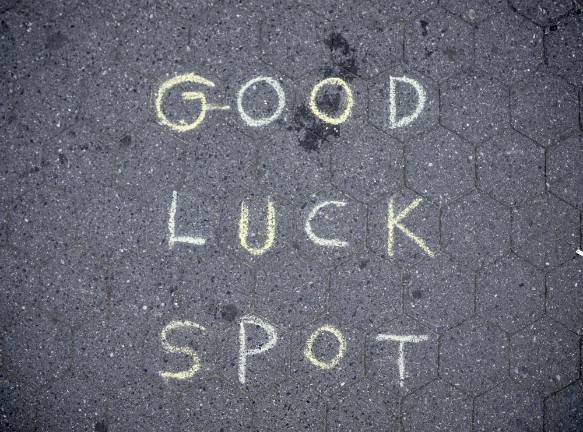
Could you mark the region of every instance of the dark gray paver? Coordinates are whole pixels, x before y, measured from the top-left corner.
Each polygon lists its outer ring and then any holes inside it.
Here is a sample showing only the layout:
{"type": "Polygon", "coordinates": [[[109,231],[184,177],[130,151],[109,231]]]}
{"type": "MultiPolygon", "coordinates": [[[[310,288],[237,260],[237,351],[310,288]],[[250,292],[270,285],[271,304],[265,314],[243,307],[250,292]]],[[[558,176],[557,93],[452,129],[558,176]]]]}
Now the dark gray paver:
{"type": "Polygon", "coordinates": [[[512,333],[536,320],[544,311],[545,292],[544,275],[527,262],[511,254],[488,266],[484,271],[479,274],[477,281],[477,312],[484,318],[495,322],[504,330],[512,333]]]}
{"type": "Polygon", "coordinates": [[[525,136],[511,129],[506,129],[501,133],[488,139],[477,148],[476,170],[478,189],[487,193],[502,203],[513,206],[523,202],[536,195],[543,193],[545,189],[545,157],[544,150],[525,136]]]}
{"type": "Polygon", "coordinates": [[[438,204],[444,204],[453,200],[472,189],[474,185],[474,151],[473,146],[455,134],[443,128],[437,128],[424,136],[410,141],[406,146],[405,151],[406,170],[405,175],[406,185],[421,195],[438,204]]]}
{"type": "Polygon", "coordinates": [[[328,23],[324,17],[301,5],[287,2],[283,2],[267,9],[260,25],[260,50],[262,60],[295,78],[303,74],[306,69],[312,69],[325,63],[328,56],[328,50],[325,42],[328,23]]]}
{"type": "Polygon", "coordinates": [[[475,50],[476,66],[484,70],[498,79],[507,83],[511,83],[521,78],[538,67],[543,62],[543,30],[516,14],[500,13],[479,24],[475,37],[476,41],[475,50]]]}
{"type": "Polygon", "coordinates": [[[580,14],[560,20],[556,26],[549,27],[549,33],[547,39],[547,48],[549,64],[557,74],[564,77],[574,85],[579,86],[583,85],[582,71],[583,71],[582,43],[583,25],[581,22],[580,14]]]}
{"type": "Polygon", "coordinates": [[[362,331],[369,331],[393,318],[402,310],[401,299],[402,286],[400,268],[394,263],[375,256],[359,255],[344,263],[342,267],[332,272],[330,294],[329,309],[333,314],[350,318],[352,325],[362,331]]]}
{"type": "Polygon", "coordinates": [[[332,62],[348,71],[364,78],[370,78],[375,76],[402,60],[403,42],[403,26],[398,22],[391,22],[390,15],[386,17],[387,12],[383,4],[377,4],[375,8],[364,10],[357,10],[352,14],[346,14],[329,26],[329,32],[327,37],[324,41],[329,51],[332,62]]]}
{"type": "Polygon", "coordinates": [[[403,273],[403,279],[405,287],[404,296],[405,312],[435,329],[441,331],[458,324],[472,314],[474,306],[475,280],[473,274],[455,263],[447,255],[443,254],[418,266],[412,266],[403,273]]]}
{"type": "Polygon", "coordinates": [[[520,256],[526,259],[536,266],[542,269],[559,265],[567,261],[573,254],[579,244],[579,230],[578,211],[548,193],[524,204],[513,211],[512,234],[513,250],[520,256]]]}
{"type": "Polygon", "coordinates": [[[363,431],[396,430],[399,426],[399,398],[394,394],[376,386],[368,381],[361,381],[348,386],[342,390],[329,401],[327,413],[327,431],[363,431]]]}
{"type": "Polygon", "coordinates": [[[570,137],[557,146],[549,149],[547,159],[547,175],[550,190],[554,193],[580,210],[583,210],[583,172],[583,137],[570,137]]]}
{"type": "Polygon", "coordinates": [[[335,186],[359,200],[368,202],[384,194],[398,191],[402,184],[403,174],[403,155],[402,144],[364,121],[363,121],[336,139],[332,147],[332,181],[335,186]],[[359,139],[364,139],[366,144],[355,146],[354,143],[359,139]]]}
{"type": "Polygon", "coordinates": [[[472,403],[470,398],[450,385],[441,380],[436,380],[405,398],[403,402],[403,423],[405,431],[436,430],[434,431],[465,430],[471,428],[471,421],[472,403]]]}
{"type": "Polygon", "coordinates": [[[474,0],[461,1],[453,0],[442,0],[440,3],[442,7],[459,16],[466,21],[472,24],[478,23],[486,19],[490,16],[496,13],[505,11],[507,6],[506,2],[502,0],[488,0],[484,1],[474,0]]]}
{"type": "Polygon", "coordinates": [[[583,312],[581,292],[583,289],[583,269],[582,269],[579,255],[562,266],[550,272],[547,276],[546,282],[547,288],[547,311],[549,315],[559,322],[563,323],[569,329],[579,334],[583,333],[583,312]]]}
{"type": "Polygon", "coordinates": [[[502,205],[480,193],[472,193],[449,205],[443,210],[442,219],[442,249],[450,254],[458,261],[473,268],[478,268],[494,260],[507,252],[510,246],[510,214],[502,205]]]}
{"type": "Polygon", "coordinates": [[[507,376],[508,354],[508,344],[507,337],[501,329],[488,321],[474,320],[469,320],[456,327],[449,330],[443,336],[440,346],[440,376],[453,385],[475,395],[483,392],[504,380],[507,376]]]}
{"type": "Polygon", "coordinates": [[[571,332],[561,325],[556,323],[545,317],[512,336],[510,340],[510,372],[511,376],[537,385],[546,394],[557,390],[576,380],[579,376],[579,368],[576,360],[579,355],[579,344],[577,335],[571,332]]]}
{"type": "Polygon", "coordinates": [[[475,431],[508,430],[539,431],[543,425],[543,394],[535,387],[511,379],[504,382],[498,386],[479,396],[474,400],[475,412],[473,426],[475,431]]]}
{"type": "Polygon", "coordinates": [[[580,408],[583,401],[583,384],[580,380],[548,398],[545,404],[546,411],[545,426],[548,430],[558,430],[574,432],[580,429],[583,425],[583,413],[580,408]]]}
{"type": "Polygon", "coordinates": [[[558,18],[565,15],[574,10],[574,3],[562,0],[538,0],[534,1],[520,0],[510,0],[509,3],[511,8],[539,25],[544,26],[555,23],[558,18]]]}
{"type": "Polygon", "coordinates": [[[478,72],[468,71],[449,78],[440,86],[441,124],[461,135],[471,142],[478,143],[490,137],[508,126],[508,107],[507,103],[508,93],[507,88],[496,80],[478,72]]]}
{"type": "Polygon", "coordinates": [[[537,72],[528,76],[511,89],[510,107],[511,107],[512,126],[516,129],[534,140],[541,145],[547,146],[578,129],[577,94],[576,89],[558,77],[541,72],[537,72]]]}
{"type": "Polygon", "coordinates": [[[473,51],[473,33],[471,27],[460,19],[441,8],[435,8],[422,13],[411,20],[405,30],[405,60],[414,65],[422,72],[437,80],[442,79],[458,71],[465,65],[469,65],[473,51]]]}

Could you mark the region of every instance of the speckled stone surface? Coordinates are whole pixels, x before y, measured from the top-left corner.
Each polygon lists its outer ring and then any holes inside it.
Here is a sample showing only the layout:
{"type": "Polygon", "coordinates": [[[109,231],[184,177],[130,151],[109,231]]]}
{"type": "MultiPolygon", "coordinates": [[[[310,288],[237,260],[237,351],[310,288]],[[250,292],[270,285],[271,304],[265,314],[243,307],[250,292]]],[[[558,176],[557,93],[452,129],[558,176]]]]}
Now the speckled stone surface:
{"type": "MultiPolygon", "coordinates": [[[[583,1],[577,0],[153,1],[7,0],[0,2],[0,410],[1,432],[300,431],[531,431],[583,431],[582,337],[583,315],[583,193],[583,1]],[[200,112],[182,100],[184,90],[201,90],[212,107],[198,128],[180,133],[162,124],[156,112],[156,93],[165,80],[192,72],[213,82],[205,86],[179,85],[167,93],[163,109],[171,120],[192,119],[200,112]],[[414,79],[425,88],[425,108],[408,127],[392,127],[389,80],[404,76],[414,79]],[[264,127],[250,127],[239,114],[237,92],[250,78],[271,77],[248,88],[241,106],[252,119],[272,116],[283,91],[285,102],[278,119],[264,127]],[[315,97],[316,106],[333,118],[350,109],[347,121],[334,125],[313,116],[309,94],[319,81],[341,77],[352,93],[352,107],[345,88],[324,85],[315,97]],[[274,207],[274,239],[265,253],[254,255],[240,245],[242,202],[248,210],[248,250],[269,244],[269,202],[274,207]],[[170,236],[173,191],[176,195],[175,235],[205,238],[205,244],[191,245],[170,236]],[[162,338],[163,328],[176,321],[182,324],[162,338]],[[240,347],[248,352],[242,380],[240,347]],[[188,376],[159,374],[197,370],[188,376]]],[[[419,99],[412,86],[398,84],[396,115],[411,113],[419,99]]]]}

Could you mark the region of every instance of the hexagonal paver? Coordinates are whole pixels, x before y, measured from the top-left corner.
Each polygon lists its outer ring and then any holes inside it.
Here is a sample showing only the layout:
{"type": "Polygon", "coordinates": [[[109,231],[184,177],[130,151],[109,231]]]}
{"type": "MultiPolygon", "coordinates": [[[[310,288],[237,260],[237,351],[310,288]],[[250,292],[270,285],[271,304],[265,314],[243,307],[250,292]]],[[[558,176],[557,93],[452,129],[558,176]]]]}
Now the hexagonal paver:
{"type": "Polygon", "coordinates": [[[545,424],[546,430],[553,430],[569,432],[576,432],[583,429],[583,396],[583,382],[580,380],[548,398],[545,405],[545,424]]]}
{"type": "Polygon", "coordinates": [[[473,274],[460,267],[445,255],[441,255],[420,265],[412,266],[403,271],[405,312],[417,319],[429,325],[438,331],[442,331],[457,324],[465,319],[473,312],[474,302],[475,281],[473,274]]]}
{"type": "Polygon", "coordinates": [[[250,23],[254,23],[256,30],[261,19],[264,8],[256,8],[247,3],[214,4],[208,3],[204,4],[194,4],[175,2],[167,2],[162,5],[164,9],[182,8],[195,10],[175,13],[184,16],[188,19],[187,28],[189,32],[189,49],[195,52],[198,59],[204,58],[205,67],[215,65],[221,69],[224,65],[226,57],[229,61],[238,60],[242,57],[253,58],[256,62],[259,49],[259,39],[256,33],[250,33],[250,23]]]}
{"type": "Polygon", "coordinates": [[[443,336],[440,346],[440,375],[448,382],[473,394],[478,394],[492,387],[506,378],[508,362],[508,345],[507,338],[504,332],[492,323],[479,320],[472,320],[450,330],[443,336]]]}
{"type": "Polygon", "coordinates": [[[401,315],[396,318],[385,322],[375,328],[367,337],[367,379],[384,389],[387,393],[404,395],[426,384],[437,376],[438,362],[438,336],[430,330],[416,321],[406,316],[401,315]]]}
{"type": "Polygon", "coordinates": [[[71,366],[71,353],[72,335],[71,330],[62,320],[58,313],[31,309],[25,313],[22,313],[17,323],[3,330],[3,346],[1,359],[2,373],[8,378],[25,383],[33,383],[39,386],[60,379],[66,379],[65,373],[71,366]]]}
{"type": "Polygon", "coordinates": [[[388,197],[384,197],[369,205],[368,209],[367,232],[368,247],[381,257],[389,257],[409,261],[421,261],[435,257],[439,252],[439,211],[437,207],[408,189],[404,189],[401,193],[388,197]],[[394,220],[398,218],[400,222],[397,226],[394,220]],[[391,203],[392,205],[392,215],[393,219],[391,219],[391,203]]]}
{"type": "Polygon", "coordinates": [[[573,205],[583,212],[583,136],[569,138],[562,142],[557,146],[549,149],[547,155],[547,175],[549,186],[551,191],[573,205]]]}
{"type": "Polygon", "coordinates": [[[442,216],[442,248],[460,262],[470,266],[476,268],[493,261],[504,254],[510,248],[510,213],[501,205],[483,194],[477,193],[467,196],[447,206],[444,210],[442,216]]]}
{"type": "Polygon", "coordinates": [[[366,8],[362,9],[362,3],[358,0],[348,0],[339,8],[336,0],[321,0],[310,5],[313,10],[332,19],[339,20],[359,13],[366,14],[374,14],[376,19],[391,22],[402,22],[407,20],[423,11],[436,6],[438,2],[437,0],[420,0],[416,2],[412,2],[405,0],[396,0],[389,3],[383,2],[369,2],[366,8]]]}
{"type": "Polygon", "coordinates": [[[578,98],[576,89],[560,78],[544,73],[536,72],[511,89],[511,114],[513,127],[543,146],[547,146],[555,142],[565,135],[578,128],[578,98]]]}
{"type": "Polygon", "coordinates": [[[577,335],[569,331],[561,325],[547,318],[543,318],[525,329],[512,336],[510,341],[511,349],[511,357],[510,372],[512,376],[525,381],[534,383],[547,393],[558,390],[575,380],[579,377],[579,341],[577,335]]]}
{"type": "Polygon", "coordinates": [[[490,18],[479,25],[476,35],[476,45],[475,49],[476,65],[490,74],[507,83],[517,80],[536,68],[543,61],[543,39],[542,30],[534,24],[515,14],[501,13],[490,18]]]}
{"type": "Polygon", "coordinates": [[[534,22],[542,26],[547,26],[553,23],[562,16],[574,10],[574,6],[572,2],[561,0],[510,0],[509,3],[512,8],[519,13],[534,22]]]}
{"type": "Polygon", "coordinates": [[[257,273],[257,280],[255,292],[256,304],[256,310],[259,315],[270,321],[274,320],[287,327],[297,328],[317,320],[324,312],[328,297],[329,277],[326,270],[311,260],[307,260],[297,253],[289,250],[282,254],[278,254],[276,266],[270,265],[262,267],[257,273]]]}
{"type": "Polygon", "coordinates": [[[477,166],[478,188],[504,203],[511,206],[518,204],[537,194],[543,193],[545,189],[544,162],[544,150],[528,138],[512,129],[507,129],[499,135],[492,137],[478,147],[477,156],[477,166]]]}
{"type": "Polygon", "coordinates": [[[471,145],[453,133],[443,128],[437,128],[421,138],[413,140],[407,144],[405,152],[405,177],[407,186],[438,204],[443,204],[453,200],[474,187],[474,151],[471,145]]]}
{"type": "Polygon", "coordinates": [[[406,397],[403,402],[402,410],[404,431],[423,431],[430,430],[435,431],[470,430],[471,423],[472,404],[470,398],[443,381],[437,380],[406,397]]]}
{"type": "MultiPolygon", "coordinates": [[[[122,26],[116,26],[107,30],[111,31],[115,30],[123,44],[115,45],[115,54],[121,59],[125,60],[134,68],[155,76],[165,72],[169,69],[169,65],[182,64],[187,63],[191,57],[189,22],[188,18],[179,14],[174,14],[159,4],[151,4],[143,7],[141,14],[135,9],[131,11],[131,18],[122,26]],[[167,38],[160,39],[157,35],[162,33],[166,34],[167,38]]],[[[201,44],[201,40],[196,43],[201,44]]]]}
{"type": "Polygon", "coordinates": [[[403,175],[403,158],[402,145],[392,138],[367,123],[363,123],[342,135],[335,141],[332,150],[332,182],[340,189],[362,202],[367,202],[376,198],[381,194],[394,193],[401,187],[403,175]]]}
{"type": "Polygon", "coordinates": [[[330,308],[331,313],[337,316],[350,317],[352,325],[366,331],[392,318],[402,309],[401,302],[401,273],[399,267],[393,262],[372,255],[356,257],[345,263],[332,273],[331,278],[330,308]]]}
{"type": "Polygon", "coordinates": [[[550,26],[547,41],[546,39],[549,64],[559,75],[563,76],[572,84],[578,86],[583,86],[583,71],[582,67],[583,61],[583,22],[581,22],[580,16],[576,15],[560,21],[556,26],[550,26]]]}
{"type": "Polygon", "coordinates": [[[296,77],[300,76],[304,71],[321,65],[328,56],[328,50],[324,42],[326,38],[325,30],[328,26],[326,19],[300,4],[282,4],[266,9],[266,13],[260,25],[260,50],[262,60],[286,74],[296,77]]]}
{"type": "Polygon", "coordinates": [[[313,121],[313,116],[305,108],[294,111],[294,126],[275,130],[270,139],[263,140],[258,149],[258,163],[257,167],[258,181],[290,200],[299,195],[304,195],[318,189],[325,183],[330,181],[330,142],[315,132],[322,132],[313,121]]]}
{"type": "Polygon", "coordinates": [[[542,430],[543,420],[543,395],[537,389],[514,380],[509,380],[479,396],[474,400],[474,431],[488,432],[493,430],[506,431],[537,431],[542,430]]]}
{"type": "Polygon", "coordinates": [[[188,430],[200,428],[207,430],[231,430],[246,431],[251,430],[252,405],[248,395],[244,392],[243,388],[237,385],[231,385],[219,379],[207,379],[207,380],[189,385],[190,396],[182,399],[182,406],[174,408],[173,412],[180,411],[181,430],[188,430]],[[191,403],[194,399],[198,403],[191,403]],[[214,415],[208,415],[210,411],[214,415]]]}
{"type": "Polygon", "coordinates": [[[298,210],[298,217],[296,225],[297,233],[296,240],[298,246],[304,255],[329,267],[352,255],[363,253],[365,239],[366,211],[364,206],[345,194],[331,187],[327,187],[306,197],[298,210]]]}
{"type": "Polygon", "coordinates": [[[543,269],[549,266],[557,266],[564,262],[571,257],[579,245],[579,221],[578,212],[570,206],[552,195],[546,194],[514,210],[512,228],[513,249],[518,254],[538,267],[543,269]]]}
{"type": "Polygon", "coordinates": [[[371,123],[389,135],[405,142],[433,128],[438,123],[439,109],[439,98],[438,87],[434,80],[425,75],[420,74],[413,65],[399,65],[393,67],[389,72],[380,74],[368,83],[368,116],[371,123]],[[414,114],[419,104],[419,95],[413,84],[404,80],[411,79],[421,86],[425,96],[425,102],[423,108],[411,122],[402,122],[403,119],[414,114]],[[395,119],[391,118],[392,99],[390,95],[391,79],[395,88],[394,99],[395,119]]]}
{"type": "Polygon", "coordinates": [[[364,335],[356,328],[352,324],[348,316],[339,318],[329,315],[322,318],[315,323],[308,325],[294,332],[292,339],[292,349],[290,355],[290,377],[301,377],[304,388],[317,392],[317,394],[329,396],[338,392],[343,388],[354,384],[364,378],[364,335]]]}
{"type": "Polygon", "coordinates": [[[473,50],[472,44],[473,36],[471,27],[458,18],[441,8],[435,8],[421,14],[409,23],[405,31],[405,60],[412,64],[422,72],[437,80],[442,79],[461,69],[471,58],[473,50]]]}
{"type": "Polygon", "coordinates": [[[327,421],[328,431],[343,432],[347,430],[363,431],[396,430],[399,423],[399,397],[393,393],[386,392],[381,388],[375,386],[368,381],[361,381],[346,387],[328,402],[327,421]]]}
{"type": "Polygon", "coordinates": [[[325,407],[320,395],[314,392],[301,380],[284,382],[261,395],[254,397],[253,420],[255,430],[287,430],[291,428],[318,431],[324,431],[325,418],[323,414],[325,407]]]}
{"type": "Polygon", "coordinates": [[[583,267],[581,257],[577,256],[564,265],[554,270],[547,275],[547,312],[554,319],[562,323],[571,330],[579,334],[583,334],[583,267]]]}
{"type": "Polygon", "coordinates": [[[461,2],[457,0],[442,0],[440,3],[442,7],[459,16],[466,21],[473,24],[478,23],[498,12],[504,11],[507,7],[505,0],[487,0],[483,1],[477,0],[468,0],[461,2]]]}
{"type": "Polygon", "coordinates": [[[489,266],[478,276],[477,285],[477,309],[483,318],[497,322],[506,332],[513,332],[536,320],[544,311],[545,290],[544,285],[544,275],[527,262],[511,254],[489,266]]]}
{"type": "MultiPolygon", "coordinates": [[[[399,23],[391,22],[372,10],[363,8],[357,9],[357,13],[346,16],[341,21],[335,21],[334,25],[325,41],[335,64],[363,78],[370,78],[386,70],[396,63],[401,62],[403,41],[402,28],[399,23]]],[[[378,7],[381,11],[387,12],[379,3],[378,7]]]]}
{"type": "Polygon", "coordinates": [[[473,143],[478,143],[488,138],[509,125],[508,106],[508,89],[493,78],[476,72],[466,72],[449,78],[440,86],[441,124],[458,133],[473,143]]]}

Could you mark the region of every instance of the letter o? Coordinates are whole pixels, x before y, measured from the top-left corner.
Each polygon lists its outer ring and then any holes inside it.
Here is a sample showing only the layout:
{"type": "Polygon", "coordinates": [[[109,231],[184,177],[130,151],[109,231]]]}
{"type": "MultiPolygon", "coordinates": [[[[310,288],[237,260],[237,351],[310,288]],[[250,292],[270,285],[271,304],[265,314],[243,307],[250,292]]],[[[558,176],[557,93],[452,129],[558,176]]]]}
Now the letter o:
{"type": "Polygon", "coordinates": [[[285,106],[285,93],[279,82],[270,77],[259,76],[248,81],[241,87],[237,95],[237,105],[239,113],[243,121],[248,125],[252,127],[257,127],[264,126],[273,122],[281,115],[285,106]],[[264,82],[271,86],[275,91],[278,97],[278,105],[276,111],[271,116],[257,119],[250,117],[244,110],[242,103],[244,94],[250,86],[259,82],[264,82]]]}
{"type": "Polygon", "coordinates": [[[345,122],[351,114],[353,103],[353,99],[352,92],[348,84],[340,78],[336,77],[330,77],[318,82],[313,88],[310,95],[309,104],[310,109],[315,116],[324,122],[335,125],[345,122]],[[346,107],[340,116],[336,117],[331,117],[326,114],[321,112],[317,106],[316,102],[316,98],[321,88],[326,85],[335,85],[341,87],[346,94],[346,107]]]}
{"type": "Polygon", "coordinates": [[[346,342],[344,337],[338,329],[330,325],[323,325],[317,329],[308,337],[304,351],[304,356],[315,366],[321,369],[329,370],[337,366],[341,359],[344,357],[346,349],[346,342]],[[335,336],[338,341],[338,350],[335,356],[330,360],[326,362],[316,358],[313,352],[313,345],[316,339],[324,332],[328,332],[335,336]]]}

